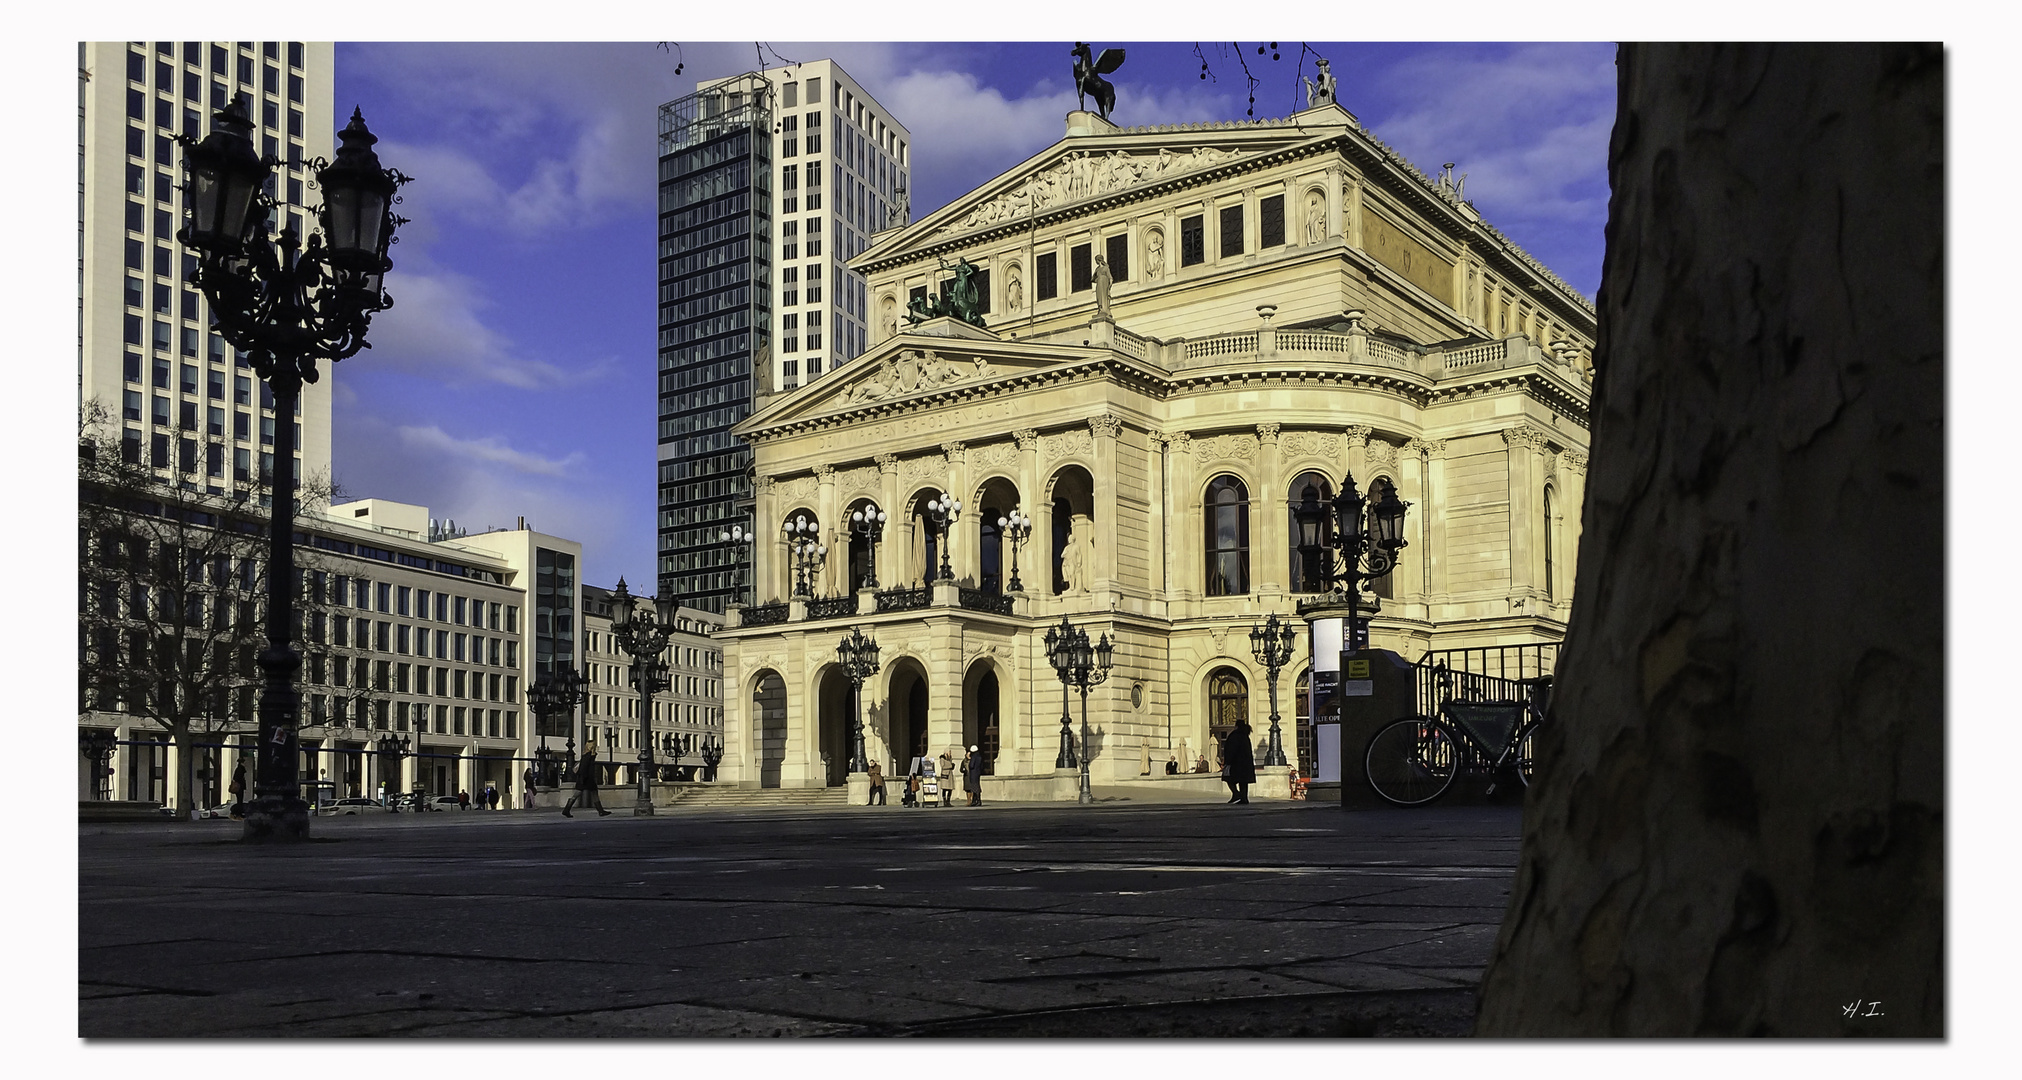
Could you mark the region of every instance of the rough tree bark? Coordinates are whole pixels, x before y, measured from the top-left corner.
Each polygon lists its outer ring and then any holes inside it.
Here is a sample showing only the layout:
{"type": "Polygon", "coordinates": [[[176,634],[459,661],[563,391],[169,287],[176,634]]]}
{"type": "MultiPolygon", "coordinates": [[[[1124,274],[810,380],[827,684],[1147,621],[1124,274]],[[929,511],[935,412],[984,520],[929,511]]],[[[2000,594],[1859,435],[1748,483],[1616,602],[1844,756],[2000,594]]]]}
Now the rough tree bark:
{"type": "Polygon", "coordinates": [[[1943,1035],[1943,51],[1924,45],[1623,46],[1600,315],[1592,457],[1574,615],[1525,820],[1521,865],[1482,995],[1478,1035],[1943,1035]]]}

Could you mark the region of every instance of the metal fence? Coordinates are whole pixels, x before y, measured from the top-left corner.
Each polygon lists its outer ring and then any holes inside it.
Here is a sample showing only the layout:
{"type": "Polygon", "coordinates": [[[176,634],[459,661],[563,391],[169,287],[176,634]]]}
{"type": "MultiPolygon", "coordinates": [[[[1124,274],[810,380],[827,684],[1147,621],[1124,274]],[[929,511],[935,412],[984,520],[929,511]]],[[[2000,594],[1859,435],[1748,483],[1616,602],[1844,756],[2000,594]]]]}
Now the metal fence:
{"type": "Polygon", "coordinates": [[[1424,715],[1434,715],[1443,701],[1510,701],[1530,698],[1537,679],[1553,676],[1559,656],[1560,643],[1538,643],[1521,645],[1430,651],[1415,664],[1418,712],[1424,715]]]}

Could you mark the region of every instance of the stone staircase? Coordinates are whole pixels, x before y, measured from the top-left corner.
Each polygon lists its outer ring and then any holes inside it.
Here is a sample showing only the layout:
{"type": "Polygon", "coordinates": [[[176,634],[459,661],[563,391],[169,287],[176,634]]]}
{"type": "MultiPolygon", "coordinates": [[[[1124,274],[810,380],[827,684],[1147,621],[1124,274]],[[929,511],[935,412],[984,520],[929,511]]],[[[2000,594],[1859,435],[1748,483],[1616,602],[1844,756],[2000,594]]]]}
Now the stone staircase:
{"type": "Polygon", "coordinates": [[[698,785],[685,786],[667,806],[685,808],[744,809],[786,808],[790,809],[839,808],[848,805],[846,787],[807,788],[759,788],[723,785],[698,785]]]}

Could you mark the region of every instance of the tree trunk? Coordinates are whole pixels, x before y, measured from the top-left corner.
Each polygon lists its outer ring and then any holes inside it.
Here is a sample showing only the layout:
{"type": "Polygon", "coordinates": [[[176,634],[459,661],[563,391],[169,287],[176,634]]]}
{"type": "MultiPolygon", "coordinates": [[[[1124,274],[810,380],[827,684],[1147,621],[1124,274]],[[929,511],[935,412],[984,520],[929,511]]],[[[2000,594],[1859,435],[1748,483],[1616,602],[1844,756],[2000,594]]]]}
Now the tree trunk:
{"type": "Polygon", "coordinates": [[[1618,114],[1610,151],[1611,205],[1600,304],[1592,458],[1577,595],[1550,723],[1539,736],[1539,784],[1528,793],[1520,870],[1482,993],[1479,1035],[1943,1035],[1943,53],[1936,45],[1623,46],[1618,114]]]}

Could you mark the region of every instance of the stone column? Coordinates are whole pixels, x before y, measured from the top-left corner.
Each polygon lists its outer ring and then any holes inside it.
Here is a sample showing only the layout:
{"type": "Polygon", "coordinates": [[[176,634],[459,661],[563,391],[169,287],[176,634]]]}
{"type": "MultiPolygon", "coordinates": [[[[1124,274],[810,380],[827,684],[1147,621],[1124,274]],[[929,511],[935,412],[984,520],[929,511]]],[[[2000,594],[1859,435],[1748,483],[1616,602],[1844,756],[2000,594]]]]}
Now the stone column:
{"type": "Polygon", "coordinates": [[[1565,568],[1559,575],[1564,583],[1559,592],[1560,603],[1571,603],[1578,562],[1578,552],[1583,522],[1584,496],[1587,474],[1588,457],[1584,451],[1569,448],[1559,453],[1559,470],[1562,481],[1558,500],[1564,525],[1557,564],[1565,568]]]}
{"type": "Polygon", "coordinates": [[[946,490],[962,503],[961,518],[950,526],[951,546],[951,566],[958,582],[969,582],[973,588],[980,578],[980,508],[972,491],[965,443],[957,441],[940,444],[946,458],[944,485],[946,490]]]}
{"type": "Polygon", "coordinates": [[[1541,430],[1525,424],[1501,432],[1506,445],[1507,479],[1509,487],[1511,572],[1510,603],[1512,613],[1532,614],[1542,572],[1542,553],[1539,543],[1539,506],[1542,496],[1542,473],[1546,434],[1541,430]]]}
{"type": "Polygon", "coordinates": [[[762,604],[781,595],[776,579],[780,521],[776,509],[776,480],[769,476],[759,476],[755,484],[754,516],[751,526],[753,535],[750,547],[751,599],[754,604],[762,604]]]}
{"type": "Polygon", "coordinates": [[[1148,481],[1155,486],[1147,501],[1150,518],[1147,530],[1147,542],[1157,544],[1158,550],[1148,556],[1148,573],[1149,591],[1156,600],[1165,597],[1168,561],[1171,544],[1169,526],[1171,511],[1171,492],[1169,476],[1170,437],[1155,433],[1150,436],[1146,465],[1148,481]]]}
{"type": "Polygon", "coordinates": [[[1347,471],[1357,485],[1357,490],[1366,495],[1368,483],[1367,466],[1367,443],[1374,429],[1366,425],[1351,425],[1344,428],[1347,448],[1347,471]]]}
{"type": "Polygon", "coordinates": [[[899,460],[895,454],[880,454],[874,458],[880,473],[880,509],[886,513],[888,518],[874,556],[876,573],[881,588],[888,589],[904,584],[899,568],[903,563],[894,553],[901,551],[908,539],[905,518],[899,505],[899,460]]]}
{"type": "Polygon", "coordinates": [[[1349,178],[1340,192],[1339,204],[1341,217],[1340,228],[1348,246],[1357,249],[1363,249],[1362,216],[1360,202],[1360,182],[1349,178]]]}
{"type": "Polygon", "coordinates": [[[1426,570],[1428,548],[1428,485],[1426,457],[1431,445],[1426,439],[1412,438],[1401,447],[1399,462],[1399,497],[1409,503],[1404,522],[1404,534],[1408,545],[1400,554],[1400,560],[1395,573],[1395,592],[1399,600],[1420,606],[1419,617],[1425,617],[1423,607],[1427,585],[1426,570]]]}
{"type": "Polygon", "coordinates": [[[1438,618],[1431,606],[1451,603],[1445,558],[1446,544],[1445,439],[1421,440],[1426,458],[1425,501],[1420,516],[1425,531],[1423,557],[1429,620],[1438,618]]]}
{"type": "Polygon", "coordinates": [[[1048,560],[1051,544],[1050,513],[1043,503],[1038,462],[1039,435],[1035,429],[1019,429],[1012,432],[1019,451],[1016,473],[1020,511],[1033,521],[1031,533],[1018,555],[1021,583],[1029,594],[1043,596],[1051,594],[1050,564],[1048,560]]]}
{"type": "Polygon", "coordinates": [[[846,526],[839,513],[836,499],[833,466],[825,464],[816,464],[813,469],[818,483],[815,507],[822,528],[817,539],[828,547],[828,555],[810,586],[816,596],[830,596],[837,592],[836,566],[846,563],[848,536],[846,526]]]}
{"type": "Polygon", "coordinates": [[[1269,598],[1284,594],[1289,567],[1286,500],[1289,478],[1282,475],[1279,423],[1266,423],[1255,426],[1259,444],[1257,475],[1250,502],[1250,522],[1253,541],[1250,562],[1253,591],[1269,598]]]}
{"type": "Polygon", "coordinates": [[[806,659],[806,635],[796,629],[781,636],[785,653],[779,672],[785,684],[785,738],[780,773],[780,787],[785,788],[803,787],[826,782],[812,780],[819,768],[816,740],[818,736],[818,695],[809,687],[806,659]]]}
{"type": "Polygon", "coordinates": [[[1169,437],[1168,462],[1171,474],[1169,494],[1168,531],[1173,540],[1170,548],[1172,559],[1168,572],[1167,593],[1179,599],[1198,600],[1204,592],[1202,561],[1202,525],[1198,511],[1200,494],[1196,489],[1196,465],[1190,432],[1178,432],[1169,437]]]}
{"type": "Polygon", "coordinates": [[[1118,441],[1123,421],[1114,415],[1104,414],[1087,420],[1092,433],[1093,483],[1093,507],[1096,534],[1094,540],[1094,571],[1091,592],[1106,591],[1113,593],[1121,589],[1117,549],[1120,533],[1118,526],[1117,465],[1118,441]]]}

